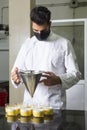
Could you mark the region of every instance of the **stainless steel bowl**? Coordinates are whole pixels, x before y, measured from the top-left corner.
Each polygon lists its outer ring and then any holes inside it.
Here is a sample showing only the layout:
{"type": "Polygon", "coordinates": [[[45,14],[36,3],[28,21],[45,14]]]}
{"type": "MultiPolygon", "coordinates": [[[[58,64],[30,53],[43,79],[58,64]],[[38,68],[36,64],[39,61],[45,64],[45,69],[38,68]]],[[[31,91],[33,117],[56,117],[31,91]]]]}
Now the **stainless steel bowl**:
{"type": "Polygon", "coordinates": [[[22,78],[23,82],[24,83],[26,88],[30,94],[31,96],[32,98],[36,89],[37,85],[38,84],[42,74],[42,71],[30,70],[25,70],[27,71],[21,70],[19,72],[20,77],[22,78]]]}

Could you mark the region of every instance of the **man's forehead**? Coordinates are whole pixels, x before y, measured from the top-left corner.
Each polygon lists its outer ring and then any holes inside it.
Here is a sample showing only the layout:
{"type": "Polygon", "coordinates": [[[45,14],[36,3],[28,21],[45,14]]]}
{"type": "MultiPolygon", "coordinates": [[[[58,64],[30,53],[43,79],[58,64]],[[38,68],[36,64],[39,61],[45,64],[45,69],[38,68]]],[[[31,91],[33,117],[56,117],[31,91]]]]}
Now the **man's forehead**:
{"type": "Polygon", "coordinates": [[[40,30],[38,31],[45,29],[47,26],[47,24],[41,25],[35,24],[37,23],[32,22],[32,29],[36,30],[36,31],[40,30]]]}

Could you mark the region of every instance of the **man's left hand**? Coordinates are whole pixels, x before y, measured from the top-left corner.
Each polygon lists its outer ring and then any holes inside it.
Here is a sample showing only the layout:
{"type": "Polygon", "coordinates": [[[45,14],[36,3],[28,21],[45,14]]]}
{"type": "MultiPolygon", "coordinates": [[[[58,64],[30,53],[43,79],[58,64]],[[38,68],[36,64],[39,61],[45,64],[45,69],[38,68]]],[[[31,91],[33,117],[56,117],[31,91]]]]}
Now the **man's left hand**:
{"type": "Polygon", "coordinates": [[[61,84],[61,80],[59,76],[57,76],[52,72],[44,72],[44,74],[42,74],[42,78],[43,77],[45,78],[41,80],[40,81],[39,83],[43,82],[46,86],[51,86],[59,84],[61,84]]]}

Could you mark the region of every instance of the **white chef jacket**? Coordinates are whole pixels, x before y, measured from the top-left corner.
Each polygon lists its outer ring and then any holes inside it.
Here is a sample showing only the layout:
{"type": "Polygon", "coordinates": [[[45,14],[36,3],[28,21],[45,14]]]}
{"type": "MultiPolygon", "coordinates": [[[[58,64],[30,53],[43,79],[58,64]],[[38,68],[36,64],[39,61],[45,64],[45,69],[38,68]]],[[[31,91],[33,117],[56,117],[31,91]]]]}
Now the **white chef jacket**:
{"type": "MultiPolygon", "coordinates": [[[[34,35],[32,38],[28,38],[22,46],[20,50],[14,65],[12,71],[13,71],[15,67],[18,67],[20,69],[25,70],[50,71],[54,73],[60,77],[62,82],[62,85],[54,85],[50,87],[44,85],[44,83],[40,83],[38,84],[33,97],[33,102],[35,103],[39,103],[43,105],[49,104],[51,106],[55,108],[61,108],[64,102],[65,105],[66,99],[66,95],[65,90],[75,84],[79,80],[81,75],[79,71],[78,66],[76,62],[76,57],[70,41],[58,35],[57,35],[51,31],[51,32],[48,38],[44,41],[39,41],[34,35]]],[[[32,102],[32,98],[31,97],[27,90],[25,88],[24,97],[24,103],[28,103],[32,102]]],[[[18,86],[12,82],[16,88],[20,86],[19,84],[18,86]]]]}

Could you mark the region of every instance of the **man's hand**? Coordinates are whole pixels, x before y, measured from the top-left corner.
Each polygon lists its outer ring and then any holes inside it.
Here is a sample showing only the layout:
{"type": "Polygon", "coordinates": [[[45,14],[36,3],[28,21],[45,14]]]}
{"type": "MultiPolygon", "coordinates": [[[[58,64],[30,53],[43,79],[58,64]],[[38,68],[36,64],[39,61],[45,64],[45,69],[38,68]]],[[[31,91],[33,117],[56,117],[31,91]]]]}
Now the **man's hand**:
{"type": "Polygon", "coordinates": [[[50,86],[54,85],[61,84],[61,79],[53,73],[51,72],[44,72],[44,74],[42,74],[42,77],[44,77],[44,79],[40,80],[40,84],[42,81],[46,86],[50,86]]]}
{"type": "Polygon", "coordinates": [[[19,84],[21,81],[21,79],[18,73],[18,69],[17,66],[11,74],[11,79],[15,82],[13,83],[19,84]]]}

